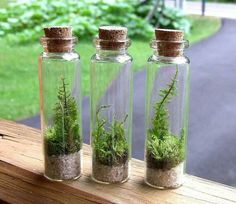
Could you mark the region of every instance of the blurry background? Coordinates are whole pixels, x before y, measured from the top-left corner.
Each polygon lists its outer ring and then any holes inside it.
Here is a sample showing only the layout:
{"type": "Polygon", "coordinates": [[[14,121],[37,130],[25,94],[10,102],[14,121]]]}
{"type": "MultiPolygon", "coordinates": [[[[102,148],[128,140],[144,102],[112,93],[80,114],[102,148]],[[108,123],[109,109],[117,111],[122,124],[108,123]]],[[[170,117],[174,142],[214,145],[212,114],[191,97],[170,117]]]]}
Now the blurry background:
{"type": "Polygon", "coordinates": [[[73,25],[74,34],[78,36],[79,42],[75,49],[81,54],[82,77],[84,100],[83,104],[84,124],[84,132],[85,142],[89,142],[89,81],[89,64],[90,56],[95,52],[92,42],[93,37],[97,34],[98,26],[112,24],[127,26],[129,30],[129,36],[132,40],[132,45],[129,50],[134,59],[134,68],[135,72],[134,83],[134,114],[133,157],[143,160],[144,150],[144,101],[145,67],[147,58],[153,53],[148,44],[153,37],[154,27],[177,29],[184,30],[187,38],[192,46],[186,51],[192,62],[191,94],[190,103],[190,120],[188,148],[187,172],[191,174],[236,186],[236,123],[236,94],[234,90],[236,86],[235,73],[236,38],[236,7],[235,0],[223,0],[206,3],[199,1],[187,1],[178,0],[174,1],[152,0],[40,0],[0,0],[0,118],[14,120],[38,128],[40,127],[39,118],[39,98],[37,57],[42,50],[38,40],[43,35],[42,28],[47,26],[58,25],[73,25]]]}

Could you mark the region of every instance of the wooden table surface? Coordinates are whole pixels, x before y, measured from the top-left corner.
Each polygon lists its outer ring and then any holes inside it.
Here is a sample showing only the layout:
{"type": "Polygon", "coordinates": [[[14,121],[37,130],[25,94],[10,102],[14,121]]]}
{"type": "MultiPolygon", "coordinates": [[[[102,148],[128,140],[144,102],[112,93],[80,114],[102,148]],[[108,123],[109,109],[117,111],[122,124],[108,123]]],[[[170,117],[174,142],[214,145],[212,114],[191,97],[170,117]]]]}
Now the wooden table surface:
{"type": "Polygon", "coordinates": [[[40,131],[29,127],[5,120],[0,120],[0,199],[7,202],[25,204],[29,203],[40,204],[63,203],[78,204],[83,203],[114,203],[149,204],[153,203],[162,204],[202,204],[206,203],[229,204],[236,203],[236,189],[217,183],[189,175],[185,175],[185,182],[183,186],[178,189],[172,190],[159,190],[146,186],[143,181],[144,171],[144,162],[136,159],[132,159],[132,166],[131,175],[129,181],[123,184],[115,185],[103,185],[95,183],[90,179],[91,167],[91,153],[89,145],[84,144],[83,149],[83,174],[81,178],[76,181],[70,182],[53,182],[49,181],[42,176],[43,168],[43,159],[40,131]]]}

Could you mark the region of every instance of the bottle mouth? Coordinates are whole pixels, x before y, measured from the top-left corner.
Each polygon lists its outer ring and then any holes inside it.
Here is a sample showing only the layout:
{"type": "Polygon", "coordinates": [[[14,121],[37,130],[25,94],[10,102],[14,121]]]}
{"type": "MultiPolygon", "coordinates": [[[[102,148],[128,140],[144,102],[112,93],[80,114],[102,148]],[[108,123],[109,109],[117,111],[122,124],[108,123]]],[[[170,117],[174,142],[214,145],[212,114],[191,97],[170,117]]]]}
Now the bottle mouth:
{"type": "Polygon", "coordinates": [[[118,40],[114,41],[112,40],[108,40],[100,39],[99,37],[95,37],[93,41],[95,47],[99,49],[103,49],[114,50],[124,49],[128,48],[131,44],[131,40],[128,38],[124,40],[118,40]]]}
{"type": "Polygon", "coordinates": [[[40,42],[43,46],[45,52],[70,52],[73,48],[74,46],[78,41],[77,37],[61,38],[56,38],[42,37],[40,40],[40,42]]]}
{"type": "Polygon", "coordinates": [[[174,41],[166,41],[153,39],[150,43],[150,47],[154,49],[162,49],[167,48],[171,49],[172,46],[172,49],[185,49],[189,47],[189,42],[188,40],[174,41]]]}
{"type": "Polygon", "coordinates": [[[40,39],[40,43],[43,45],[48,42],[60,42],[69,43],[73,44],[78,42],[78,38],[77,37],[63,38],[55,38],[43,37],[40,39]]]}
{"type": "Polygon", "coordinates": [[[183,56],[184,52],[184,49],[189,47],[189,43],[187,40],[175,41],[169,41],[159,40],[153,39],[150,43],[150,47],[154,49],[157,55],[167,57],[179,57],[183,56]]]}

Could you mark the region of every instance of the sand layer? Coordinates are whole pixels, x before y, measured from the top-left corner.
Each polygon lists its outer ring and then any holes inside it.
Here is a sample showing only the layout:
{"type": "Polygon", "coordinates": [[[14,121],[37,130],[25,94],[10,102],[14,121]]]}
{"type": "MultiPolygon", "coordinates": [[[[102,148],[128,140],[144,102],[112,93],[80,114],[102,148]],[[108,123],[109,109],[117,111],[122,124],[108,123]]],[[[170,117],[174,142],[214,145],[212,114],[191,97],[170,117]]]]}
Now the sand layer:
{"type": "Polygon", "coordinates": [[[110,166],[102,164],[96,161],[93,161],[93,165],[92,176],[95,181],[105,183],[120,183],[125,182],[128,178],[129,173],[129,169],[128,160],[124,163],[122,163],[114,166],[110,166]]]}
{"type": "Polygon", "coordinates": [[[176,188],[182,185],[183,183],[183,176],[184,164],[183,162],[181,163],[175,167],[168,170],[169,169],[164,169],[148,168],[147,166],[146,171],[146,180],[145,178],[146,183],[154,187],[161,188],[176,188]]]}
{"type": "Polygon", "coordinates": [[[66,155],[50,156],[45,155],[45,176],[50,179],[55,180],[71,180],[75,179],[79,177],[81,173],[81,151],[79,151],[74,153],[66,155]]]}

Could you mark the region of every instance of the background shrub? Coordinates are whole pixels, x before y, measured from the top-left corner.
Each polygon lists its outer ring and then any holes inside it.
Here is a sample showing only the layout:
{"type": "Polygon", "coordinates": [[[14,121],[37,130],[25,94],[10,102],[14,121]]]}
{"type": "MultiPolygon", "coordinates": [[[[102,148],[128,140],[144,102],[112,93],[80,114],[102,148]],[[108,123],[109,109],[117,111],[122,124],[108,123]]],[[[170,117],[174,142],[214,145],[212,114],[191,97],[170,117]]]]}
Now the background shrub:
{"type": "Polygon", "coordinates": [[[179,11],[171,8],[159,7],[150,23],[145,20],[145,17],[153,5],[154,1],[150,0],[146,1],[144,5],[140,1],[130,0],[115,0],[111,1],[107,0],[69,0],[71,1],[63,0],[30,0],[26,2],[11,3],[6,9],[0,9],[0,36],[4,36],[12,42],[18,42],[23,43],[38,40],[41,35],[42,37],[42,27],[57,25],[69,25],[73,26],[75,35],[79,36],[81,38],[87,38],[96,35],[98,26],[111,24],[127,26],[129,30],[130,37],[151,38],[153,31],[153,26],[158,26],[164,28],[170,28],[181,29],[188,33],[189,31],[190,24],[183,14],[179,11]]]}
{"type": "MultiPolygon", "coordinates": [[[[190,23],[182,11],[175,8],[165,6],[163,1],[160,0],[160,4],[158,8],[150,22],[151,25],[155,27],[165,28],[174,29],[178,29],[182,30],[187,34],[189,34],[191,25],[190,23]]],[[[135,13],[139,16],[140,16],[144,18],[148,15],[147,14],[153,6],[154,2],[153,0],[147,0],[141,5],[136,3],[133,5],[135,8],[135,13]]]]}

